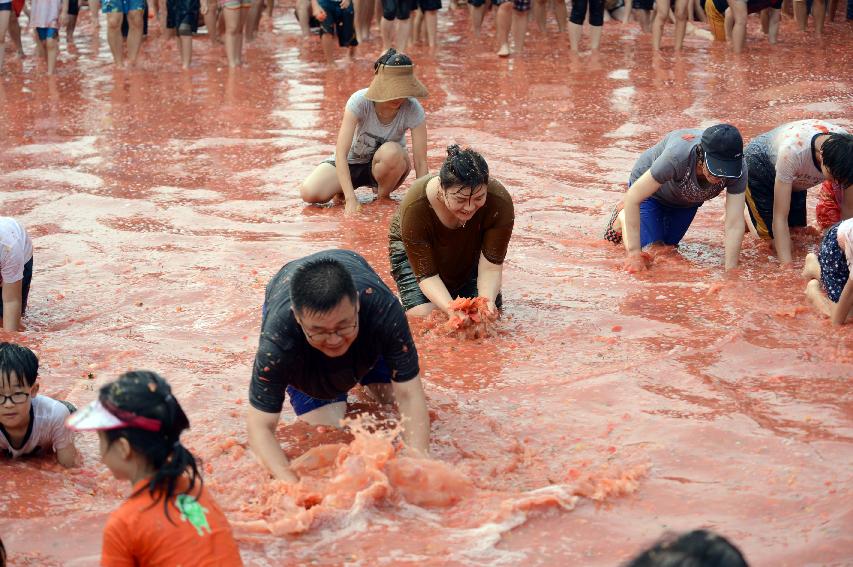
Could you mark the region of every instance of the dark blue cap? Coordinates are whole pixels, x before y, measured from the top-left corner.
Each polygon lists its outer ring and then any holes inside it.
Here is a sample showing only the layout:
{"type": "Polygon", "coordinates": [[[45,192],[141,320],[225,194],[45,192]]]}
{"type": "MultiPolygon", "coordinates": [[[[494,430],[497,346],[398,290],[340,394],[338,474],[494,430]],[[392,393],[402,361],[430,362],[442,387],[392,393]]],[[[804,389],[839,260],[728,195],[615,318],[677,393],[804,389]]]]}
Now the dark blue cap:
{"type": "Polygon", "coordinates": [[[701,144],[705,154],[705,161],[711,174],[716,177],[737,179],[742,176],[743,148],[743,139],[737,128],[729,124],[719,124],[705,129],[701,139],[701,144]]]}

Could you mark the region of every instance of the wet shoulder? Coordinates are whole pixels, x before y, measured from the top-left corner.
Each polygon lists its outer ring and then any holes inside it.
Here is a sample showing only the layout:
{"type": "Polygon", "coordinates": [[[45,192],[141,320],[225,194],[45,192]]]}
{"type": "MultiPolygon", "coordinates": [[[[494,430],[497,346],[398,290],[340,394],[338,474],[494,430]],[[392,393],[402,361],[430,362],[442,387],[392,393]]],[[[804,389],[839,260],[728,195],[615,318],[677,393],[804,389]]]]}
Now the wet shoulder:
{"type": "Polygon", "coordinates": [[[405,218],[407,223],[413,220],[417,222],[423,220],[428,217],[431,206],[427,196],[426,189],[428,182],[436,176],[435,174],[429,174],[414,181],[410,188],[406,192],[401,202],[397,213],[400,217],[401,221],[405,218]]]}
{"type": "Polygon", "coordinates": [[[512,218],[514,217],[514,206],[512,196],[503,184],[496,179],[490,178],[488,185],[488,205],[490,209],[494,209],[496,213],[503,215],[505,214],[512,218]]]}

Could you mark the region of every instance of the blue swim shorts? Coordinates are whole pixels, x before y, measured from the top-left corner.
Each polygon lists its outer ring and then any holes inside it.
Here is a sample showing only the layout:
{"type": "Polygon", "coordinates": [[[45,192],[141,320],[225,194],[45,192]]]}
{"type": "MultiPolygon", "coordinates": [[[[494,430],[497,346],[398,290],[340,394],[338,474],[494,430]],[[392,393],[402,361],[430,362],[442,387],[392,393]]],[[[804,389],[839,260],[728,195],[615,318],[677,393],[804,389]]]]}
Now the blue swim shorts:
{"type": "MultiPolygon", "coordinates": [[[[347,401],[347,393],[343,393],[335,399],[329,400],[314,398],[290,386],[285,388],[291,404],[297,416],[301,415],[329,404],[347,401]]],[[[364,385],[379,383],[391,383],[391,372],[381,355],[373,367],[358,383],[364,385]]]]}
{"type": "Polygon", "coordinates": [[[104,14],[115,13],[122,13],[126,14],[132,11],[141,10],[145,9],[145,0],[104,0],[102,6],[102,11],[104,14]]]}
{"type": "Polygon", "coordinates": [[[674,207],[663,204],[651,197],[640,203],[640,227],[641,247],[660,242],[669,245],[677,245],[686,233],[699,207],[674,207]]]}
{"type": "Polygon", "coordinates": [[[58,39],[59,35],[59,30],[56,28],[47,28],[37,27],[36,30],[38,37],[40,41],[45,41],[51,38],[58,39]]]}

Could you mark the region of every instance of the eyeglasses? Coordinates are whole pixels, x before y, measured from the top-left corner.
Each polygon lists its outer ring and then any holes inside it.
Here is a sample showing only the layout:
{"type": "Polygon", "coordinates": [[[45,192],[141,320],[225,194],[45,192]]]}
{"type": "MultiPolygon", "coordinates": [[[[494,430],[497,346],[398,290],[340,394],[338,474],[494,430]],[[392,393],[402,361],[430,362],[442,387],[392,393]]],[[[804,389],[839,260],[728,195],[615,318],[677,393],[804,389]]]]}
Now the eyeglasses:
{"type": "Polygon", "coordinates": [[[7,396],[0,393],[0,406],[5,405],[6,401],[10,399],[13,404],[18,405],[25,403],[30,396],[30,394],[26,392],[19,392],[7,396]]]}
{"type": "Polygon", "coordinates": [[[314,333],[310,333],[303,327],[303,331],[308,338],[317,342],[322,342],[329,339],[334,335],[343,338],[348,338],[355,334],[358,327],[358,319],[353,325],[340,328],[330,332],[328,331],[314,333]]]}

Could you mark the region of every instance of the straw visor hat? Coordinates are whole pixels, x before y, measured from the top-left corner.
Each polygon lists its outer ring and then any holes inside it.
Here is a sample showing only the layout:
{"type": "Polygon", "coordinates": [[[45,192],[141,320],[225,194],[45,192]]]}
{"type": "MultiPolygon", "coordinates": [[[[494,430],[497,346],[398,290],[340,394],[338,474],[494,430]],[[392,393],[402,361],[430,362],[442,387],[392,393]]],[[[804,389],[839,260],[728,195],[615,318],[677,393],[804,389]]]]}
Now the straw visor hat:
{"type": "Polygon", "coordinates": [[[378,69],[365,95],[368,100],[375,102],[382,102],[409,97],[424,98],[428,96],[428,92],[424,85],[418,81],[414,74],[414,65],[396,65],[392,66],[381,64],[378,69]]]}

